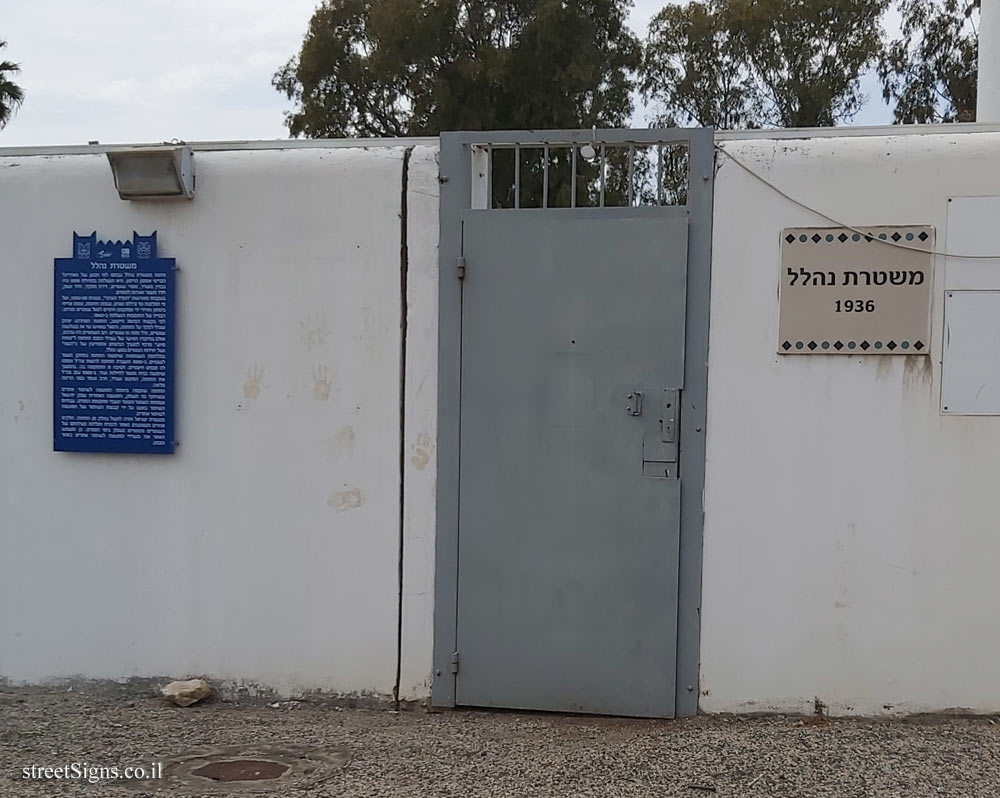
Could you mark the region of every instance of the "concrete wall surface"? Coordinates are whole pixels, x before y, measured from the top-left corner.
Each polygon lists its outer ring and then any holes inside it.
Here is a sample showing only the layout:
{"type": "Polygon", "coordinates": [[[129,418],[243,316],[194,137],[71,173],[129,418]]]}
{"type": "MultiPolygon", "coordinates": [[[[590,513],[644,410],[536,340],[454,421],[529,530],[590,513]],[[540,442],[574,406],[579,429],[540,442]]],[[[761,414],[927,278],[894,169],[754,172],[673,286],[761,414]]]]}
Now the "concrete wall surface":
{"type": "MultiPolygon", "coordinates": [[[[404,147],[196,151],[197,191],[194,201],[120,201],[105,155],[0,157],[0,341],[5,342],[0,390],[0,676],[20,683],[64,677],[108,678],[201,675],[293,692],[303,689],[390,694],[395,683],[400,585],[400,300],[404,147]],[[113,240],[158,230],[160,256],[178,259],[177,452],[171,456],[68,454],[52,452],[52,259],[70,256],[73,232],[89,233],[113,240]]],[[[437,181],[436,147],[412,150],[407,193],[409,345],[405,405],[411,418],[403,445],[405,474],[402,696],[426,696],[430,670],[436,359],[437,181]]]]}
{"type": "MultiPolygon", "coordinates": [[[[428,696],[431,676],[437,383],[438,174],[437,147],[416,143],[403,186],[403,146],[196,150],[197,194],[192,202],[123,202],[102,154],[0,154],[0,364],[0,678],[30,683],[65,677],[108,678],[199,675],[292,693],[305,689],[390,694],[397,681],[403,698],[428,696]],[[160,254],[178,262],[177,453],[171,456],[66,454],[52,452],[52,260],[70,255],[72,232],[107,238],[158,231],[160,254]],[[401,288],[407,286],[405,372],[401,374],[401,288]]],[[[946,290],[1000,289],[1000,261],[935,258],[930,356],[778,356],[779,231],[789,226],[934,225],[938,250],[1000,254],[1000,225],[980,224],[993,207],[962,198],[1000,195],[1000,132],[881,134],[770,139],[720,136],[719,145],[758,176],[719,153],[715,186],[700,684],[702,711],[812,711],[816,698],[834,714],[908,712],[958,708],[1000,712],[1000,640],[992,633],[1000,592],[994,564],[1000,560],[1000,420],[943,413],[940,400],[946,290]]]]}
{"type": "MultiPolygon", "coordinates": [[[[1000,558],[1000,421],[991,417],[951,416],[939,412],[944,293],[954,275],[964,288],[999,288],[1000,261],[934,260],[931,356],[782,356],[777,354],[779,234],[783,227],[833,225],[828,219],[797,206],[720,154],[715,189],[703,588],[701,708],[706,711],[811,711],[817,697],[834,713],[875,713],[965,708],[983,712],[1000,710],[1000,639],[994,632],[1000,589],[995,567],[1000,558]]],[[[938,250],[968,254],[974,248],[966,236],[947,236],[950,198],[1000,194],[1000,133],[939,133],[932,135],[829,137],[795,140],[721,140],[722,147],[790,196],[847,225],[934,224],[938,250]]]]}

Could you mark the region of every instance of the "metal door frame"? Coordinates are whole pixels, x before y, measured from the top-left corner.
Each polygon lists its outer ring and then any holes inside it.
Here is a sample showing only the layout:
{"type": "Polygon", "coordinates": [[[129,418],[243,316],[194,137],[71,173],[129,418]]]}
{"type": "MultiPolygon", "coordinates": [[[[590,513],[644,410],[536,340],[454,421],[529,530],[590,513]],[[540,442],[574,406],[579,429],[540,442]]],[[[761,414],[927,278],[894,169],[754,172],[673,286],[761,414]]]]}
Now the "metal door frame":
{"type": "MultiPolygon", "coordinates": [[[[549,146],[687,144],[689,155],[687,210],[689,216],[687,302],[683,405],[680,434],[680,470],[683,475],[678,570],[678,606],[675,714],[680,717],[698,714],[704,474],[714,158],[714,137],[712,129],[677,129],[466,132],[440,134],[440,204],[437,459],[433,669],[431,704],[451,708],[456,703],[458,585],[462,323],[462,283],[456,274],[462,252],[462,218],[465,211],[486,205],[487,166],[479,156],[489,145],[549,146]]],[[[537,208],[536,213],[558,214],[567,208],[537,208]]],[[[622,209],[594,208],[592,213],[618,212],[622,209]]]]}

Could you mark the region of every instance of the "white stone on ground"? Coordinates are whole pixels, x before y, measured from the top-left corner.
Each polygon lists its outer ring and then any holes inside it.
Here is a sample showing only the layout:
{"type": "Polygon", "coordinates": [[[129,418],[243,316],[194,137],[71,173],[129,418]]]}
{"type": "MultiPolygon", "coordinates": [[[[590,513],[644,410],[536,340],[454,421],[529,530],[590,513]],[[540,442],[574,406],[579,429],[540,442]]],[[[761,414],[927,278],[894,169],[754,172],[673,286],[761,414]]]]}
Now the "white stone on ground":
{"type": "Polygon", "coordinates": [[[211,685],[203,679],[189,679],[191,680],[173,681],[161,688],[161,694],[177,706],[186,707],[198,702],[211,694],[211,685]]]}

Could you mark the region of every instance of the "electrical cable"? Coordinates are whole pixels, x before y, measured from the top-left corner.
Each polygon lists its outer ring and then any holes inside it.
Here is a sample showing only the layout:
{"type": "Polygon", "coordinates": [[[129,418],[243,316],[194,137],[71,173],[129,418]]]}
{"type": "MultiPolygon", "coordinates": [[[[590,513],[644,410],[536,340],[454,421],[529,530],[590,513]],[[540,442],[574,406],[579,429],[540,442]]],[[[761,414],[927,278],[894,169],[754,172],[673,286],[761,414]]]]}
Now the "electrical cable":
{"type": "Polygon", "coordinates": [[[934,250],[929,250],[876,237],[871,233],[845,223],[791,196],[766,178],[754,170],[719,144],[715,144],[715,149],[723,154],[734,163],[753,177],[784,198],[803,209],[820,217],[838,226],[851,231],[873,241],[889,246],[907,250],[949,258],[972,260],[1000,260],[1000,255],[986,255],[956,254],[934,250]]]}

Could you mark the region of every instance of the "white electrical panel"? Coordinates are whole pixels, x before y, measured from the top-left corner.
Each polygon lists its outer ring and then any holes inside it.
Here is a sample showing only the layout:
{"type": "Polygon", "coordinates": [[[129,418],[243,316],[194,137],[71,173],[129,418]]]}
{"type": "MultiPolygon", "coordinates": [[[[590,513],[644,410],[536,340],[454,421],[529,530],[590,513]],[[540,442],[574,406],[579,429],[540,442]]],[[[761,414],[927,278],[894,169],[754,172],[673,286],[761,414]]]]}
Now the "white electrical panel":
{"type": "Polygon", "coordinates": [[[944,333],[942,369],[941,412],[947,414],[970,415],[1000,415],[1000,290],[950,290],[945,293],[944,333]]]}

